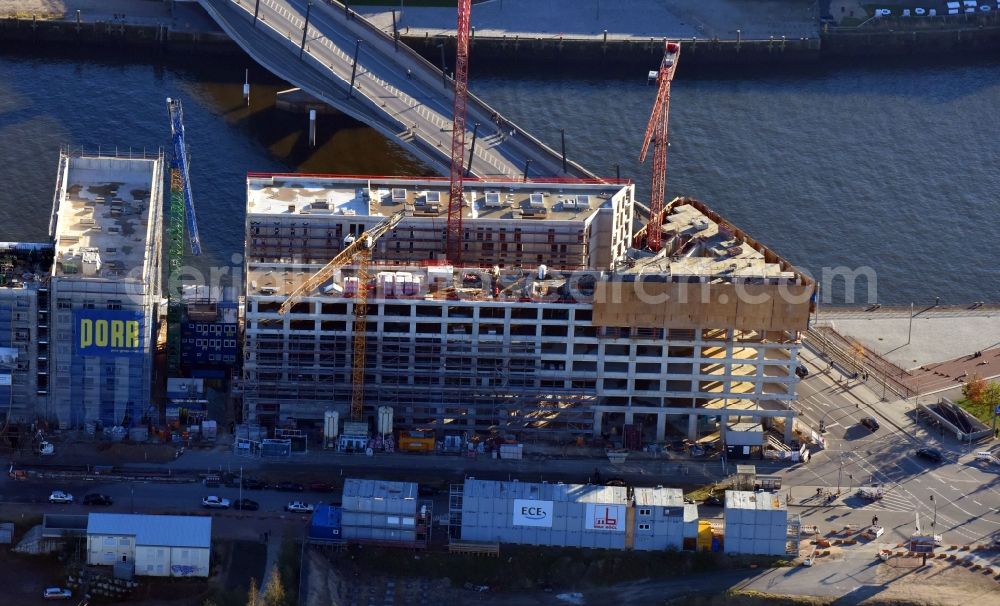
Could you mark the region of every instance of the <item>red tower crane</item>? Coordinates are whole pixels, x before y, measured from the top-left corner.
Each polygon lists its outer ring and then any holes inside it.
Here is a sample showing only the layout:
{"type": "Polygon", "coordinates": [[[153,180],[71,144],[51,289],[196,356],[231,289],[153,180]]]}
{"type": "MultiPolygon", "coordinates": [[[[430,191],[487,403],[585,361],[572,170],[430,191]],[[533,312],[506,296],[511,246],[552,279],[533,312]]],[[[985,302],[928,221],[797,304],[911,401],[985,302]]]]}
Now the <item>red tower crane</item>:
{"type": "Polygon", "coordinates": [[[461,259],[463,235],[462,228],[463,194],[463,174],[465,154],[465,132],[467,97],[471,0],[458,0],[457,47],[454,80],[453,121],[451,153],[450,180],[446,242],[446,254],[450,263],[458,265],[461,259]]]}
{"type": "Polygon", "coordinates": [[[663,212],[665,199],[666,161],[667,157],[670,90],[680,53],[680,44],[676,42],[665,42],[665,51],[657,77],[658,92],[645,134],[639,161],[644,163],[650,142],[653,146],[652,189],[649,207],[650,213],[646,231],[647,247],[654,252],[659,252],[661,245],[663,212]]]}

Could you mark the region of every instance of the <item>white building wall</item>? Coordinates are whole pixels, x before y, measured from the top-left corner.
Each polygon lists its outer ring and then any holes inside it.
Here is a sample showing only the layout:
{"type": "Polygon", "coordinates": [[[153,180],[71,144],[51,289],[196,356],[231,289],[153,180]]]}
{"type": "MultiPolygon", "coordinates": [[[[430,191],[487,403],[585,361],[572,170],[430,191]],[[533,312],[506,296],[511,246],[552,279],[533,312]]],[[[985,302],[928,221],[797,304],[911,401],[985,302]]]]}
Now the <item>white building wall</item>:
{"type": "Polygon", "coordinates": [[[170,576],[205,577],[209,576],[210,548],[200,548],[149,546],[137,546],[136,551],[136,575],[147,576],[170,576]]]}
{"type": "Polygon", "coordinates": [[[118,535],[87,535],[87,564],[92,565],[111,565],[124,561],[135,561],[135,551],[134,538],[130,536],[118,535]]]}

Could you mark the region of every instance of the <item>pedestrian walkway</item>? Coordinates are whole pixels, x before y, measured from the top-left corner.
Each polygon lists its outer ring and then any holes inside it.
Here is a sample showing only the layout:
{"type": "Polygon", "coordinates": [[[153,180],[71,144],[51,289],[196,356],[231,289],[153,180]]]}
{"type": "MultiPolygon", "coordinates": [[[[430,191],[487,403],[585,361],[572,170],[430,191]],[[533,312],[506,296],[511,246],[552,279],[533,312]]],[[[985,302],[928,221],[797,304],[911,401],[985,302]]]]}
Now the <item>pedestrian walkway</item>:
{"type": "MultiPolygon", "coordinates": [[[[814,0],[756,0],[752,3],[738,0],[594,0],[495,0],[474,4],[471,17],[476,36],[497,37],[518,35],[525,37],[603,38],[605,30],[614,39],[685,38],[735,40],[739,34],[743,40],[777,38],[817,38],[819,34],[818,8],[814,0]]],[[[377,6],[358,7],[359,11],[386,31],[391,31],[394,11],[397,25],[404,35],[423,36],[454,35],[456,24],[455,7],[414,7],[402,3],[394,7],[377,6]]]]}
{"type": "Polygon", "coordinates": [[[277,564],[284,538],[284,534],[280,531],[273,534],[271,530],[266,530],[262,533],[267,546],[267,556],[264,571],[258,588],[262,591],[266,587],[272,573],[277,572],[277,564]]]}

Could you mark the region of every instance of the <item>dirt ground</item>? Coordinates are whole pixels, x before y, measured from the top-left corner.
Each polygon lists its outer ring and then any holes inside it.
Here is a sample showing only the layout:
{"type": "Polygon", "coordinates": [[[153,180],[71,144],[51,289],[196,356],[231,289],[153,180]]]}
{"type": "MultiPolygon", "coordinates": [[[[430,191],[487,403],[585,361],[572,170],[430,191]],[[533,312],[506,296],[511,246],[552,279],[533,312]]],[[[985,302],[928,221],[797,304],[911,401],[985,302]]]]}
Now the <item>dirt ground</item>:
{"type": "Polygon", "coordinates": [[[55,441],[55,455],[43,456],[29,453],[16,458],[26,463],[77,464],[82,460],[92,464],[104,465],[141,464],[145,463],[156,464],[172,461],[176,455],[177,449],[174,445],[165,444],[94,442],[77,442],[55,441]]]}
{"type": "Polygon", "coordinates": [[[29,606],[35,604],[44,604],[48,602],[41,597],[44,588],[62,584],[65,580],[63,564],[54,557],[32,556],[11,553],[5,549],[0,552],[0,587],[3,587],[3,603],[29,606]]]}

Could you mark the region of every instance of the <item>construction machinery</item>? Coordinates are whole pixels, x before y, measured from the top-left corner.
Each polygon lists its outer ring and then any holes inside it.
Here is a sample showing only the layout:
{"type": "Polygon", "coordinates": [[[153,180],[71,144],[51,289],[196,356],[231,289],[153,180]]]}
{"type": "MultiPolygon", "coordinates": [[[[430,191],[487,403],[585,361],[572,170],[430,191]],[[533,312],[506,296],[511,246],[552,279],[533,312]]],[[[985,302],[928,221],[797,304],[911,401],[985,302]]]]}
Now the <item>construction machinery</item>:
{"type": "Polygon", "coordinates": [[[462,224],[464,163],[465,155],[465,131],[467,102],[469,47],[471,0],[457,0],[457,16],[456,61],[454,79],[453,120],[450,165],[450,179],[446,242],[446,257],[455,266],[460,265],[463,239],[462,224]]]}
{"type": "Polygon", "coordinates": [[[404,215],[404,211],[399,211],[370,228],[354,239],[345,238],[345,248],[326,265],[296,288],[282,303],[279,308],[279,313],[286,314],[294,304],[318,288],[342,268],[349,265],[356,265],[357,286],[354,294],[354,308],[351,417],[352,421],[360,421],[363,415],[364,393],[368,284],[370,280],[368,269],[371,258],[371,252],[379,238],[396,227],[404,215]]]}
{"type": "Polygon", "coordinates": [[[663,214],[665,201],[665,189],[670,97],[671,85],[680,55],[680,43],[667,41],[663,58],[657,75],[658,91],[646,130],[639,160],[644,163],[650,143],[653,146],[652,187],[649,209],[649,218],[646,231],[647,248],[653,252],[658,252],[661,247],[663,214]]]}
{"type": "Polygon", "coordinates": [[[202,251],[189,177],[189,155],[186,143],[181,100],[167,97],[166,101],[170,118],[171,136],[174,152],[170,175],[170,196],[168,226],[168,280],[167,284],[168,306],[167,320],[168,376],[179,376],[181,364],[181,327],[183,306],[182,297],[182,286],[179,281],[184,260],[185,231],[193,255],[200,256],[202,251]]]}

